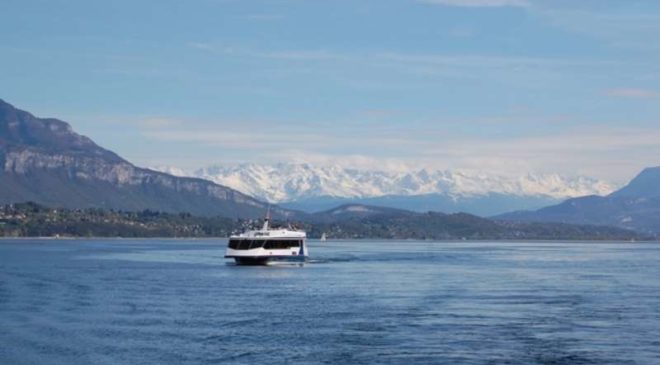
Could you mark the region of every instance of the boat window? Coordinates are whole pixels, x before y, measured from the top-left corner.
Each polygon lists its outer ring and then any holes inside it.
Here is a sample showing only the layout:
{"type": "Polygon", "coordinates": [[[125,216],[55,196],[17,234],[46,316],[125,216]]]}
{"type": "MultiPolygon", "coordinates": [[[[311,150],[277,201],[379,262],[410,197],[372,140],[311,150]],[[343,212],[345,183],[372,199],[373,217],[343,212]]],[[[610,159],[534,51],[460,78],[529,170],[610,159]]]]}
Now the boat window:
{"type": "Polygon", "coordinates": [[[264,246],[265,249],[286,249],[292,247],[299,247],[300,245],[300,240],[293,240],[290,239],[286,240],[267,240],[264,246]]]}
{"type": "Polygon", "coordinates": [[[228,247],[232,249],[238,249],[239,244],[239,240],[233,239],[232,238],[229,242],[228,247]]]}
{"type": "Polygon", "coordinates": [[[264,248],[267,249],[276,249],[278,248],[277,243],[279,241],[273,240],[269,240],[265,243],[264,248]]]}
{"type": "Polygon", "coordinates": [[[302,241],[295,239],[281,239],[265,240],[261,239],[257,240],[241,239],[230,239],[228,246],[229,248],[237,250],[245,250],[258,248],[262,247],[266,249],[281,249],[296,248],[300,247],[302,241]]]}
{"type": "Polygon", "coordinates": [[[237,249],[240,250],[246,250],[248,249],[250,244],[250,240],[241,240],[239,245],[237,249]]]}
{"type": "Polygon", "coordinates": [[[264,246],[265,240],[254,240],[252,241],[251,242],[249,248],[250,249],[260,248],[264,246]]]}

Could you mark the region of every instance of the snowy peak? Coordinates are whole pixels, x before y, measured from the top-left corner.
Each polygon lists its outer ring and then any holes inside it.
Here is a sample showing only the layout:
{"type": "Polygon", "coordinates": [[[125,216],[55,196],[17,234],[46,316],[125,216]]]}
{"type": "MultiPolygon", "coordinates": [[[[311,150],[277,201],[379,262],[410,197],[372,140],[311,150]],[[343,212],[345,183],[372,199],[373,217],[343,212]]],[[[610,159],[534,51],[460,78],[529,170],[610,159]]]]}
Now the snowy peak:
{"type": "Polygon", "coordinates": [[[246,164],[231,166],[213,166],[196,170],[190,173],[170,168],[156,168],[178,175],[184,174],[209,180],[235,189],[247,194],[276,203],[293,201],[318,197],[363,198],[386,196],[390,195],[407,196],[438,194],[459,198],[500,194],[524,197],[536,197],[540,196],[558,199],[589,195],[605,195],[614,191],[614,186],[606,182],[587,177],[568,177],[556,174],[527,174],[515,177],[459,170],[430,170],[426,169],[398,172],[350,169],[334,165],[328,166],[315,166],[308,164],[295,164],[281,163],[272,165],[246,164]]]}

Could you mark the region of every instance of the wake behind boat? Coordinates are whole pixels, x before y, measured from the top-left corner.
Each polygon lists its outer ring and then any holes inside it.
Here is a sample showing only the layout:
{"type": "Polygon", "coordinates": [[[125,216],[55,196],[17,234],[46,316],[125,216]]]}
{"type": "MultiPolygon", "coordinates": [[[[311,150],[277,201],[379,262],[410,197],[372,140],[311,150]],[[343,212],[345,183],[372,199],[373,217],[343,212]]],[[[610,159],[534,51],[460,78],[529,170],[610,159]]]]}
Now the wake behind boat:
{"type": "Polygon", "coordinates": [[[233,258],[238,265],[261,265],[285,262],[304,262],[308,256],[308,252],[305,241],[306,237],[306,232],[292,229],[276,228],[270,228],[270,218],[267,216],[264,221],[263,227],[258,230],[249,230],[238,235],[234,235],[230,236],[227,249],[226,248],[225,258],[233,258]]]}

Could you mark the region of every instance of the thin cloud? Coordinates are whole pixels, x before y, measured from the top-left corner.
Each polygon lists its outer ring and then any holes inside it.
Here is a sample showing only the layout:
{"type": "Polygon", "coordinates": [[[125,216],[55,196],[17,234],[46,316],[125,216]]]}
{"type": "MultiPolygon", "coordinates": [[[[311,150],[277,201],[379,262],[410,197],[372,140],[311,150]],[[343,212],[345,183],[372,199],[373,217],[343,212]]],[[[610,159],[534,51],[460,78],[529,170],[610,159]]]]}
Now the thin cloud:
{"type": "Polygon", "coordinates": [[[139,121],[140,126],[145,128],[152,129],[180,126],[182,124],[179,120],[167,118],[147,118],[139,121]]]}
{"type": "Polygon", "coordinates": [[[401,83],[392,84],[387,78],[368,78],[344,77],[345,66],[353,69],[364,67],[377,72],[386,72],[390,75],[411,75],[415,77],[456,78],[483,80],[488,77],[507,84],[521,79],[554,80],[564,77],[568,74],[590,75],[621,66],[619,61],[590,58],[542,57],[528,56],[508,56],[488,54],[458,54],[421,52],[417,53],[390,51],[351,51],[335,49],[282,49],[260,50],[226,44],[215,44],[200,42],[187,43],[188,47],[220,56],[241,59],[260,59],[267,62],[275,61],[263,76],[272,78],[295,74],[323,74],[325,78],[329,75],[348,86],[368,90],[401,89],[401,83]]]}
{"type": "Polygon", "coordinates": [[[347,61],[356,59],[356,57],[338,52],[333,52],[325,50],[290,50],[288,51],[264,52],[253,52],[253,55],[260,57],[272,59],[295,61],[336,61],[340,60],[347,61]]]}
{"type": "Polygon", "coordinates": [[[253,14],[246,14],[241,16],[241,18],[248,20],[259,21],[267,21],[280,20],[284,18],[284,16],[280,14],[270,14],[257,13],[253,14]]]}
{"type": "MultiPolygon", "coordinates": [[[[546,133],[511,137],[447,132],[447,124],[439,122],[436,127],[392,124],[376,129],[358,123],[344,129],[318,122],[308,127],[293,127],[286,124],[263,121],[232,122],[233,128],[227,128],[226,121],[218,121],[203,128],[182,128],[189,123],[180,122],[177,126],[156,122],[141,131],[146,140],[159,141],[184,146],[208,146],[225,159],[211,162],[226,163],[240,156],[246,161],[262,160],[266,158],[273,162],[291,161],[320,163],[341,161],[345,167],[387,166],[394,170],[404,168],[465,169],[506,174],[516,174],[527,171],[588,175],[621,183],[643,167],[658,164],[654,156],[660,155],[660,132],[648,128],[570,127],[563,122],[565,118],[551,116],[536,122],[543,124],[561,125],[546,133]]],[[[510,118],[479,118],[461,121],[461,124],[486,127],[503,123],[521,123],[526,117],[515,116],[510,118]]]]}
{"type": "Polygon", "coordinates": [[[656,157],[660,151],[660,131],[646,128],[604,128],[597,130],[583,127],[570,129],[542,136],[496,139],[483,139],[469,138],[449,140],[440,147],[425,149],[422,153],[427,155],[423,159],[435,158],[450,161],[454,166],[467,168],[489,170],[495,169],[503,172],[528,171],[558,172],[568,174],[575,173],[594,176],[622,183],[644,167],[658,165],[656,157]]]}
{"type": "Polygon", "coordinates": [[[200,42],[189,42],[187,45],[192,48],[193,48],[206,51],[215,51],[215,47],[212,45],[208,43],[200,42]]]}
{"type": "Polygon", "coordinates": [[[653,99],[660,98],[660,92],[655,90],[636,88],[616,88],[614,89],[610,89],[605,92],[608,96],[624,98],[635,99],[653,99]]]}
{"type": "Polygon", "coordinates": [[[447,6],[464,7],[527,7],[531,5],[528,0],[417,0],[420,2],[430,4],[434,4],[447,6]]]}
{"type": "Polygon", "coordinates": [[[645,40],[654,39],[660,30],[660,16],[654,13],[607,11],[601,9],[581,10],[576,10],[571,7],[562,7],[552,2],[539,3],[534,8],[535,13],[539,15],[551,24],[573,32],[601,39],[605,41],[611,46],[633,50],[641,50],[653,52],[660,50],[657,43],[645,40]]]}

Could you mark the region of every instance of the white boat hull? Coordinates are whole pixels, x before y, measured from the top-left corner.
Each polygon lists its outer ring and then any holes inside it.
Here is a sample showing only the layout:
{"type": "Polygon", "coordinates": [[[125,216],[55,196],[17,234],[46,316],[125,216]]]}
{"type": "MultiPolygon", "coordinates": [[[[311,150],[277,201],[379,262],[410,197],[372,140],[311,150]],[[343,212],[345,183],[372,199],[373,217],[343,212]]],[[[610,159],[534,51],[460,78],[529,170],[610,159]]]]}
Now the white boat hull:
{"type": "Polygon", "coordinates": [[[237,264],[244,265],[260,265],[271,264],[280,262],[284,263],[291,262],[297,263],[304,262],[308,256],[308,251],[304,240],[299,240],[300,243],[298,247],[291,247],[284,249],[269,249],[261,247],[252,249],[233,249],[228,247],[225,254],[225,258],[233,258],[237,264]]]}

